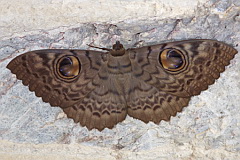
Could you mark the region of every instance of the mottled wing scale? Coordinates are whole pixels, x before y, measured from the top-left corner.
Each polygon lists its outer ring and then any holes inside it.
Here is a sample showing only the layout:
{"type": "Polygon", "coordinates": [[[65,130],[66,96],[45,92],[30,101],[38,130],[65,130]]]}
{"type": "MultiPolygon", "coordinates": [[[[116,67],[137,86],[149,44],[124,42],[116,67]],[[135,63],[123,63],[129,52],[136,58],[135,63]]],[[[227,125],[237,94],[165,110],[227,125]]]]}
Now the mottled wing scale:
{"type": "Polygon", "coordinates": [[[16,73],[18,79],[22,80],[23,84],[29,87],[30,91],[35,91],[36,96],[41,97],[44,102],[48,102],[53,106],[60,106],[66,114],[76,122],[80,122],[81,126],[86,126],[90,129],[95,128],[101,130],[107,127],[112,128],[117,123],[125,119],[126,115],[126,106],[122,96],[118,97],[110,93],[108,88],[109,86],[105,80],[108,76],[107,72],[105,72],[102,66],[106,65],[104,62],[104,53],[95,51],[64,50],[41,50],[37,51],[34,51],[23,54],[17,57],[8,64],[7,68],[11,70],[15,75],[16,73]],[[58,76],[54,67],[62,56],[76,56],[80,61],[81,67],[80,65],[81,70],[78,78],[73,81],[66,81],[58,76]]]}
{"type": "Polygon", "coordinates": [[[222,42],[211,40],[189,40],[183,41],[174,42],[151,46],[144,47],[136,49],[129,49],[129,53],[132,58],[133,77],[135,77],[135,83],[138,79],[139,83],[135,89],[131,91],[129,103],[128,114],[133,117],[137,118],[146,122],[152,121],[158,123],[162,120],[170,120],[170,116],[175,116],[177,112],[181,111],[183,107],[187,106],[191,96],[200,94],[200,92],[207,89],[209,85],[214,83],[215,79],[219,78],[221,72],[225,71],[225,67],[229,64],[231,60],[237,52],[234,48],[222,42]],[[178,50],[184,55],[185,65],[181,70],[173,72],[164,68],[160,63],[160,52],[169,48],[178,50]],[[143,88],[148,88],[148,90],[144,90],[143,88]]]}
{"type": "Polygon", "coordinates": [[[130,55],[134,56],[133,62],[135,66],[133,72],[136,76],[144,81],[160,90],[182,97],[186,97],[194,95],[198,95],[201,91],[207,89],[207,86],[214,83],[215,79],[219,78],[221,72],[225,71],[225,67],[229,64],[231,60],[238,51],[226,44],[218,41],[210,40],[187,40],[185,41],[180,41],[174,42],[151,46],[135,49],[130,50],[130,55]],[[162,67],[159,63],[159,53],[163,50],[168,48],[172,48],[180,50],[185,56],[186,65],[183,69],[174,72],[168,71],[162,67]],[[201,88],[195,88],[199,86],[201,88]]]}
{"type": "Polygon", "coordinates": [[[162,120],[168,121],[171,117],[176,115],[176,113],[182,111],[183,107],[187,106],[190,99],[190,97],[180,97],[172,95],[163,91],[161,91],[150,85],[140,80],[135,77],[134,76],[131,80],[135,82],[133,86],[135,86],[129,91],[128,108],[128,115],[135,118],[139,119],[145,122],[146,123],[150,121],[152,121],[157,124],[162,120]]]}
{"type": "Polygon", "coordinates": [[[41,97],[44,102],[49,102],[53,106],[59,106],[63,108],[70,106],[76,103],[80,98],[85,96],[89,92],[94,88],[90,84],[94,83],[94,78],[97,74],[100,68],[100,64],[99,65],[95,64],[93,67],[93,62],[96,61],[99,63],[101,63],[101,58],[99,52],[90,52],[95,56],[91,57],[85,51],[77,52],[66,50],[40,50],[26,53],[19,56],[10,62],[7,67],[16,75],[18,79],[22,80],[23,84],[29,87],[30,91],[35,91],[36,96],[41,97]],[[80,76],[78,79],[71,83],[68,82],[61,79],[57,74],[54,67],[59,60],[63,55],[68,56],[72,55],[76,56],[77,55],[82,62],[82,68],[80,76]]]}
{"type": "Polygon", "coordinates": [[[187,106],[191,96],[200,94],[200,92],[207,89],[208,85],[213,84],[237,52],[235,49],[221,42],[210,40],[190,40],[184,41],[173,42],[133,49],[125,50],[122,45],[118,42],[113,46],[113,49],[106,53],[94,51],[82,50],[43,50],[28,52],[17,57],[8,64],[8,68],[22,80],[23,84],[29,86],[30,91],[35,91],[36,96],[42,97],[44,102],[48,102],[53,106],[60,106],[67,115],[70,118],[89,129],[95,128],[99,130],[106,128],[113,128],[115,124],[124,120],[127,114],[145,122],[153,121],[154,123],[158,123],[162,120],[170,120],[171,116],[174,116],[183,109],[183,107],[187,106]]]}
{"type": "Polygon", "coordinates": [[[73,118],[75,122],[80,122],[81,126],[85,126],[89,129],[97,128],[98,130],[102,130],[105,128],[113,128],[117,123],[122,121],[126,118],[127,112],[126,107],[126,103],[123,94],[119,95],[116,87],[118,84],[114,80],[114,75],[108,74],[106,65],[103,65],[98,74],[94,79],[95,83],[95,88],[87,95],[72,107],[64,109],[64,112],[69,116],[67,117],[73,118]]]}

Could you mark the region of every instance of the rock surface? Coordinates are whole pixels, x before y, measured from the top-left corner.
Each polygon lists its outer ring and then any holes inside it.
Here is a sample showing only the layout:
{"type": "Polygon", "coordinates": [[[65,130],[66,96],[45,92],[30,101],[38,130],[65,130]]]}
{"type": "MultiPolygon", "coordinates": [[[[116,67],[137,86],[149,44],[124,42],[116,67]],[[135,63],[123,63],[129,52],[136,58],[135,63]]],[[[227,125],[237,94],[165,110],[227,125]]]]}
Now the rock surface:
{"type": "Polygon", "coordinates": [[[95,130],[89,131],[66,117],[60,108],[51,106],[38,98],[5,68],[11,59],[27,51],[46,48],[66,48],[89,49],[88,44],[110,48],[116,40],[120,40],[126,48],[159,43],[169,41],[195,38],[216,39],[232,45],[240,52],[240,4],[238,0],[200,0],[196,1],[186,0],[180,1],[176,0],[162,1],[152,0],[148,1],[140,0],[93,1],[89,0],[39,1],[29,1],[20,2],[2,0],[0,4],[0,66],[1,70],[0,85],[0,159],[139,159],[240,159],[240,114],[239,110],[240,90],[240,54],[236,55],[219,79],[199,96],[193,97],[189,105],[183,112],[179,113],[168,122],[163,121],[158,125],[151,123],[146,124],[141,121],[128,117],[111,130],[106,129],[101,132],[95,130]]]}

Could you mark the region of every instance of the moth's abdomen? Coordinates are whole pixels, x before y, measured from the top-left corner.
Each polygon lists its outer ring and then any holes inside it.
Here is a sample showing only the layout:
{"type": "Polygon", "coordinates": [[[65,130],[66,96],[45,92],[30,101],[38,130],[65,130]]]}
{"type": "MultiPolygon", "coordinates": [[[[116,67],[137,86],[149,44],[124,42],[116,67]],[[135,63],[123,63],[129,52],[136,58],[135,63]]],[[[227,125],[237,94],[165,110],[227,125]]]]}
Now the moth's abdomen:
{"type": "Polygon", "coordinates": [[[118,57],[110,55],[109,54],[109,58],[107,64],[107,69],[110,75],[111,74],[123,74],[128,73],[132,71],[132,65],[130,60],[129,57],[128,53],[126,53],[122,56],[116,56],[118,57]]]}

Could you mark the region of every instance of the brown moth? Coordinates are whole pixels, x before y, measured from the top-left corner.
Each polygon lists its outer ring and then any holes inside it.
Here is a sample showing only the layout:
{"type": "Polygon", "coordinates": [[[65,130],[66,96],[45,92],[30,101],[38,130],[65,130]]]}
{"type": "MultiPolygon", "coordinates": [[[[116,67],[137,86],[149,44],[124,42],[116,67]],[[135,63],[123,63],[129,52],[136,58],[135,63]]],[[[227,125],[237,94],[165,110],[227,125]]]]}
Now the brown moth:
{"type": "Polygon", "coordinates": [[[191,97],[200,94],[200,92],[207,89],[209,85],[213,84],[233,58],[237,51],[227,44],[213,40],[189,40],[172,42],[138,48],[125,49],[118,40],[112,49],[99,48],[108,51],[106,52],[84,50],[50,49],[33,51],[25,53],[13,59],[7,66],[23,83],[24,85],[29,86],[29,90],[35,92],[36,96],[41,97],[44,102],[48,102],[52,106],[57,106],[61,107],[68,117],[86,127],[90,130],[95,128],[101,131],[105,128],[112,128],[119,122],[123,121],[127,115],[141,120],[146,123],[152,121],[157,124],[162,120],[170,121],[171,116],[176,116],[176,113],[182,111],[183,107],[187,106],[191,97]]]}

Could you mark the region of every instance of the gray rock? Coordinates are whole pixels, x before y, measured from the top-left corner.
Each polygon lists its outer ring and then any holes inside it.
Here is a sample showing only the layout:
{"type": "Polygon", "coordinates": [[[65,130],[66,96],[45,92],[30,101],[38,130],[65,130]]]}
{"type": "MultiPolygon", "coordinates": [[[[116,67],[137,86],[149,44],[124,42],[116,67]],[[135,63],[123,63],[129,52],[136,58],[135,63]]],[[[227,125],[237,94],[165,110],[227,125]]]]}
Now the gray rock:
{"type": "MultiPolygon", "coordinates": [[[[218,80],[199,96],[193,97],[188,107],[185,108],[183,112],[179,113],[168,122],[163,121],[158,125],[151,123],[146,124],[141,121],[128,117],[121,123],[112,129],[106,129],[101,132],[96,130],[88,131],[86,128],[74,123],[73,120],[66,118],[61,109],[57,107],[52,107],[38,98],[24,86],[6,68],[6,66],[12,58],[25,52],[31,50],[47,48],[67,48],[90,49],[87,45],[93,42],[97,46],[106,47],[110,48],[116,40],[120,40],[127,47],[133,47],[141,45],[149,45],[169,41],[195,38],[210,39],[216,39],[230,44],[240,51],[240,23],[237,9],[229,12],[223,17],[206,11],[206,13],[187,17],[180,19],[155,20],[148,19],[137,21],[130,23],[120,22],[116,24],[96,24],[92,23],[82,24],[77,27],[67,29],[63,32],[59,29],[51,30],[47,30],[38,34],[28,34],[22,37],[14,37],[0,41],[0,65],[1,69],[0,86],[0,139],[16,143],[47,144],[51,143],[64,144],[79,144],[83,146],[109,148],[115,151],[122,151],[117,155],[113,152],[114,157],[120,156],[120,159],[128,159],[128,151],[132,151],[132,159],[139,159],[138,152],[141,158],[158,159],[177,159],[191,157],[194,159],[205,159],[202,157],[210,157],[208,159],[236,159],[239,155],[240,128],[239,125],[240,114],[239,110],[240,90],[240,54],[237,54],[225,71],[218,80]],[[151,156],[146,156],[145,151],[154,152],[151,156]],[[155,152],[157,148],[159,153],[155,152]]],[[[231,1],[216,1],[215,9],[221,12],[225,11],[232,5],[231,1]]],[[[234,5],[238,5],[238,1],[234,1],[234,5]]]]}

